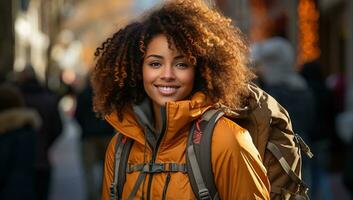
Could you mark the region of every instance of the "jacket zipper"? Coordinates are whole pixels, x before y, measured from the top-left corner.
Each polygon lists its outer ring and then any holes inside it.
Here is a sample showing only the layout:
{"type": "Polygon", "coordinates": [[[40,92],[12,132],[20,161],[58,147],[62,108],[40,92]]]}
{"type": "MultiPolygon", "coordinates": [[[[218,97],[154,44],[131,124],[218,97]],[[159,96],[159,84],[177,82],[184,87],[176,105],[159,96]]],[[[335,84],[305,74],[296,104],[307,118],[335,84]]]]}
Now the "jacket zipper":
{"type": "MultiPolygon", "coordinates": [[[[159,147],[160,144],[162,139],[165,134],[167,125],[166,126],[167,120],[167,104],[165,108],[166,109],[161,108],[161,112],[163,125],[161,133],[158,137],[158,139],[156,145],[156,146],[153,151],[152,158],[151,162],[154,163],[156,159],[159,147]]],[[[153,174],[150,174],[149,177],[148,185],[147,190],[147,200],[150,200],[151,190],[152,181],[153,177],[153,174]]]]}

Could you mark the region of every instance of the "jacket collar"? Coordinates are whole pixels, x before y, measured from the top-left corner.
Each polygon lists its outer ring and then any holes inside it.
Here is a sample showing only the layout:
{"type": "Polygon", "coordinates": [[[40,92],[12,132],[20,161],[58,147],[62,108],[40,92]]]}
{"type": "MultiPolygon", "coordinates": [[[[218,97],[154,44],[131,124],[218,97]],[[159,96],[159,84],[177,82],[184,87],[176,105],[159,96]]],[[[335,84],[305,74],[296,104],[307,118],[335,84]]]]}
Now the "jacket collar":
{"type": "MultiPolygon", "coordinates": [[[[181,135],[177,134],[183,129],[186,128],[189,130],[191,122],[196,119],[200,117],[203,113],[211,107],[211,104],[207,97],[201,92],[197,92],[192,96],[191,100],[186,100],[174,102],[167,102],[165,109],[165,126],[162,143],[170,143],[181,135]]],[[[119,121],[115,112],[107,116],[106,115],[106,120],[117,130],[121,133],[128,137],[133,139],[139,143],[144,144],[146,136],[148,142],[153,142],[148,134],[145,135],[144,133],[149,131],[155,134],[155,131],[152,125],[153,116],[150,104],[148,100],[147,100],[138,105],[135,105],[128,107],[124,110],[124,118],[120,121],[119,121]]]]}

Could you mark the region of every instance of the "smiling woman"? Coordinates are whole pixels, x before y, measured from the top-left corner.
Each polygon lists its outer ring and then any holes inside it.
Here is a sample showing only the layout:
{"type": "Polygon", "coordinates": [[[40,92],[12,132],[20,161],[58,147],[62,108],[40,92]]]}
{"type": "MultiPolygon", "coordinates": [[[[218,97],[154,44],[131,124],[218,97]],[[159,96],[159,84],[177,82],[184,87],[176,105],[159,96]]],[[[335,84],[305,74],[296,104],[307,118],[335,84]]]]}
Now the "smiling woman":
{"type": "MultiPolygon", "coordinates": [[[[96,51],[97,63],[92,75],[92,84],[95,92],[94,101],[94,109],[111,124],[118,132],[109,145],[106,154],[102,194],[102,200],[113,199],[202,199],[204,194],[199,193],[191,183],[186,160],[186,149],[188,135],[193,122],[203,120],[203,114],[220,104],[233,108],[248,103],[244,101],[249,93],[247,85],[254,76],[247,68],[247,48],[238,29],[232,26],[230,21],[215,10],[210,9],[200,0],[176,0],[166,2],[158,8],[144,15],[140,21],[130,23],[105,41],[96,51]]],[[[247,131],[225,117],[221,117],[215,126],[212,142],[212,169],[209,173],[213,173],[217,191],[211,199],[269,199],[269,182],[259,154],[251,140],[247,131]]]]}

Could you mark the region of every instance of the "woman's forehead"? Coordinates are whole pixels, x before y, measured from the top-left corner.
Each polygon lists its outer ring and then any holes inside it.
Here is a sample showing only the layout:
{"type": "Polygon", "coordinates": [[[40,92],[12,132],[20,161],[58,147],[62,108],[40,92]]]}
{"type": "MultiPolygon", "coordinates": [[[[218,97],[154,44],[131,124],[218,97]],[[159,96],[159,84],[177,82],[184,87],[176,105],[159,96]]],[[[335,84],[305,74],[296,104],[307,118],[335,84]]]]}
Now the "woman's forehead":
{"type": "Polygon", "coordinates": [[[148,55],[149,54],[159,52],[170,52],[176,55],[181,53],[176,47],[173,40],[168,40],[168,38],[166,35],[162,34],[157,34],[159,35],[154,36],[149,42],[147,46],[146,54],[148,55]]]}

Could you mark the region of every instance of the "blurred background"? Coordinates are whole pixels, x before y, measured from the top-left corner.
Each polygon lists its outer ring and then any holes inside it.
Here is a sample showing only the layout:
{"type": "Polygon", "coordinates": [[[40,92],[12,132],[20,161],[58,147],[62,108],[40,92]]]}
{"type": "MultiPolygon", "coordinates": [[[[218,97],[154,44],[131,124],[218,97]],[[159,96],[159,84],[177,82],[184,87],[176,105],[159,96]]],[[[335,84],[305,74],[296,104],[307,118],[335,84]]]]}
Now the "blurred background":
{"type": "MultiPolygon", "coordinates": [[[[160,0],[3,0],[0,3],[0,81],[0,152],[1,159],[0,195],[10,195],[12,199],[21,192],[18,187],[21,182],[23,187],[30,188],[34,185],[34,193],[28,189],[27,199],[33,199],[66,200],[99,199],[102,168],[105,148],[114,131],[106,124],[95,117],[91,109],[91,100],[92,92],[87,80],[90,70],[94,65],[94,51],[109,36],[144,11],[158,4],[160,0]],[[21,126],[21,133],[5,128],[15,120],[4,121],[10,108],[34,111],[28,121],[39,121],[38,126],[21,126]],[[15,178],[11,185],[5,187],[5,182],[11,179],[12,167],[6,167],[5,163],[17,163],[24,162],[22,166],[34,164],[35,168],[34,182],[26,182],[20,176],[15,178]],[[31,138],[32,146],[19,148],[25,137],[31,138]],[[34,149],[32,155],[28,148],[34,149]]],[[[353,124],[353,0],[206,0],[210,5],[215,6],[246,34],[250,47],[251,66],[258,74],[257,83],[288,109],[293,121],[293,127],[307,142],[315,155],[313,159],[304,161],[304,179],[311,187],[311,199],[352,199],[353,183],[353,152],[352,148],[353,124]]],[[[29,169],[17,169],[22,172],[29,169]]]]}

